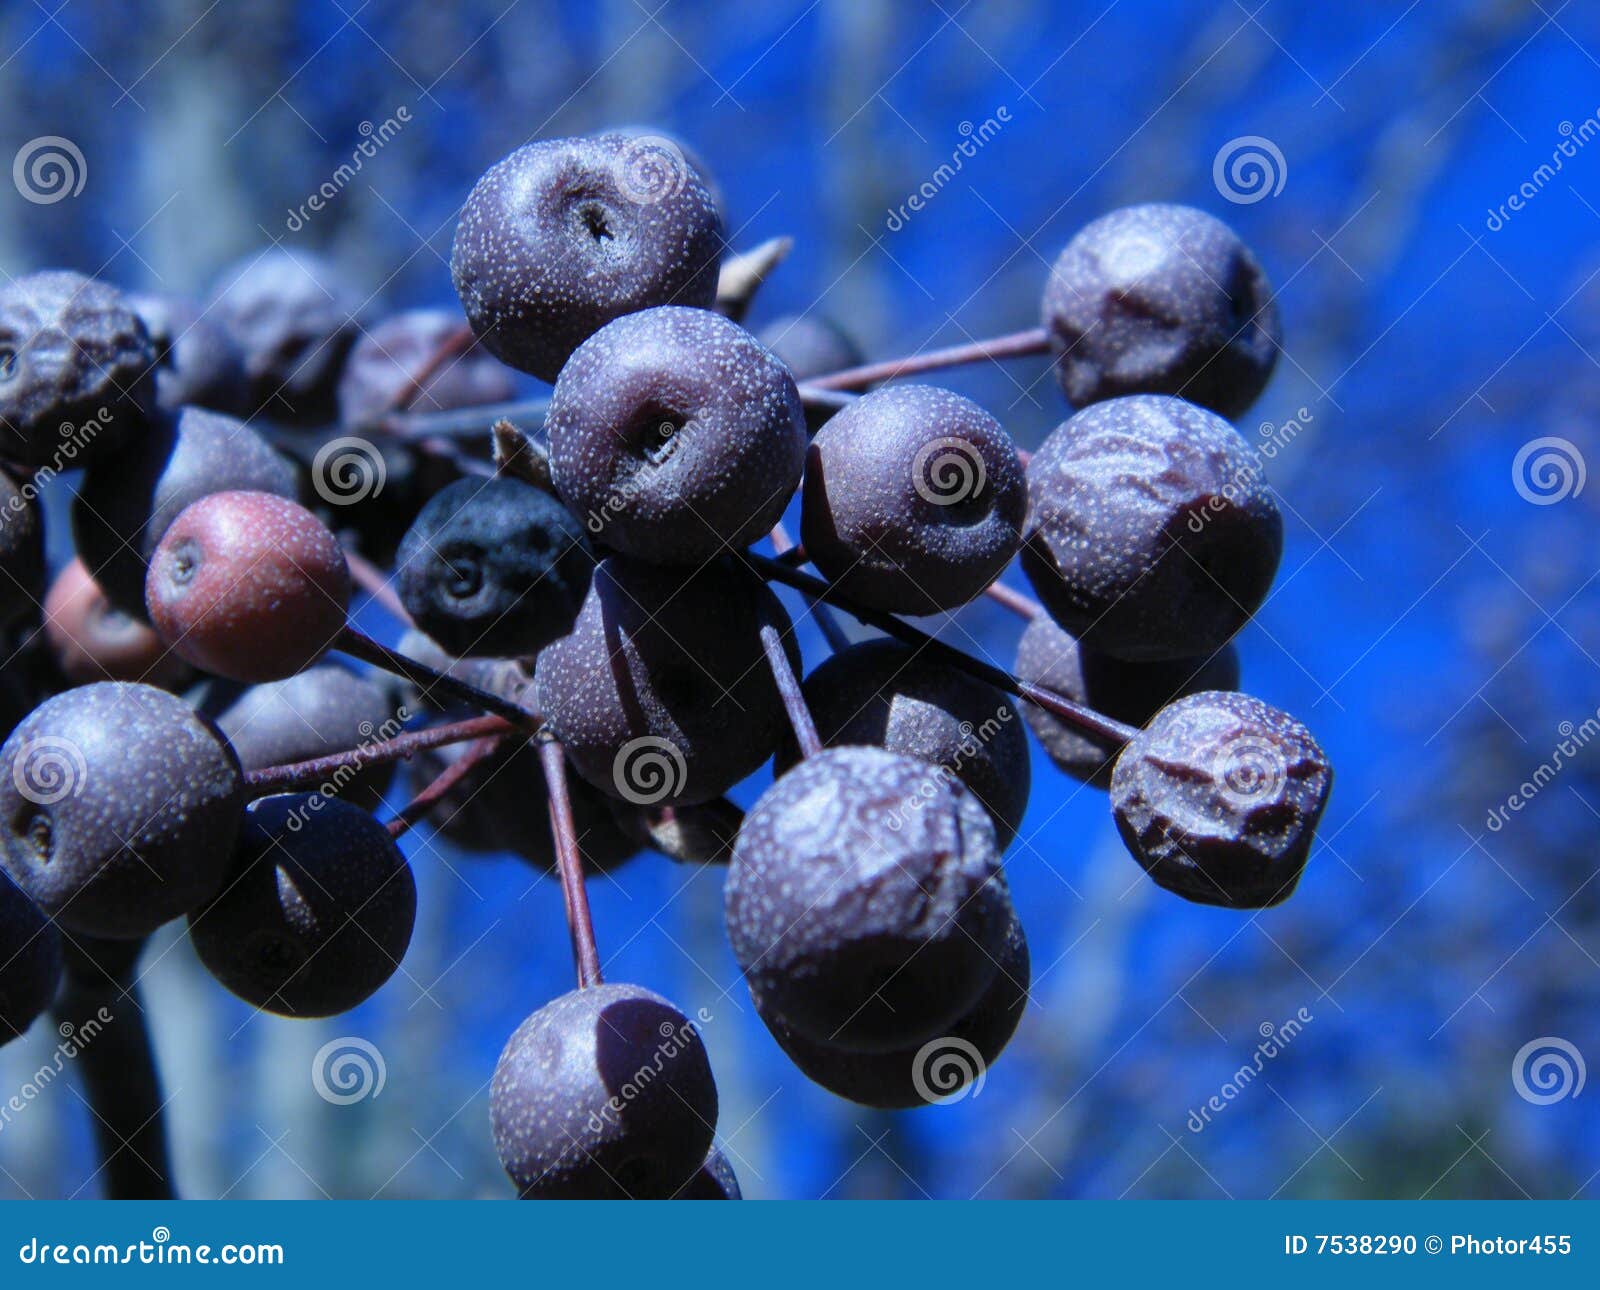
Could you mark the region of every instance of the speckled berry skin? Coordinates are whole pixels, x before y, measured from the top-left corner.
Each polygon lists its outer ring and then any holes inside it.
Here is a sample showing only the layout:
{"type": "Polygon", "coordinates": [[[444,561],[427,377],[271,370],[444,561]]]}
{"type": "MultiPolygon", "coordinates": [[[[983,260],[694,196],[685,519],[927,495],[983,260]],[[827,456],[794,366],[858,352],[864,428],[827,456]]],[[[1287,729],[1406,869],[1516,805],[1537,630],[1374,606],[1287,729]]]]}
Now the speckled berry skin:
{"type": "Polygon", "coordinates": [[[95,463],[86,473],[72,507],[73,543],[91,574],[114,606],[142,620],[146,617],[145,590],[148,562],[170,524],[187,506],[213,493],[232,490],[268,492],[293,500],[299,495],[295,467],[255,430],[232,417],[198,408],[186,408],[154,425],[145,441],[95,463]]]}
{"type": "Polygon", "coordinates": [[[261,798],[249,805],[226,882],[217,897],[188,916],[189,938],[203,964],[220,983],[251,1005],[285,1017],[324,1017],[345,1012],[369,998],[393,975],[409,945],[416,913],[416,890],[412,870],[386,829],[367,811],[318,793],[290,793],[261,798]]]}
{"type": "Polygon", "coordinates": [[[135,293],[127,296],[127,303],[142,319],[157,349],[156,385],[157,405],[169,413],[187,405],[235,415],[249,414],[243,352],[222,323],[205,312],[200,302],[177,296],[135,293]]]}
{"type": "Polygon", "coordinates": [[[711,1147],[718,1115],[717,1091],[703,1043],[694,1025],[674,1006],[649,990],[629,984],[607,983],[561,995],[527,1018],[511,1037],[497,1063],[489,1092],[493,1135],[501,1163],[524,1199],[668,1199],[680,1194],[701,1167],[711,1147]]]}
{"type": "MultiPolygon", "coordinates": [[[[1019,642],[1014,672],[1022,681],[1042,687],[1130,726],[1143,727],[1162,707],[1180,697],[1206,690],[1237,690],[1240,677],[1238,653],[1231,643],[1208,658],[1136,663],[1081,649],[1076,639],[1043,614],[1030,621],[1019,642]]],[[[1021,704],[1023,715],[1055,767],[1072,776],[1102,788],[1109,787],[1116,751],[1110,752],[1062,719],[1025,700],[1021,704]]]]}
{"type": "Polygon", "coordinates": [[[156,348],[142,322],[117,289],[69,271],[48,271],[23,276],[0,287],[0,457],[39,467],[50,465],[59,470],[83,465],[123,441],[137,439],[154,407],[156,348]]]}
{"type": "Polygon", "coordinates": [[[713,1149],[706,1161],[685,1187],[673,1197],[680,1200],[742,1200],[743,1196],[735,1172],[721,1150],[713,1149]]]}
{"type": "Polygon", "coordinates": [[[185,509],[171,524],[152,558],[145,591],[151,623],[176,652],[199,668],[233,680],[252,683],[282,679],[310,665],[326,651],[345,626],[351,584],[343,553],[335,537],[316,517],[292,501],[261,492],[223,492],[210,495],[185,509]]]}
{"type": "Polygon", "coordinates": [[[1331,787],[1331,767],[1322,749],[1301,723],[1251,696],[1229,692],[1201,692],[1165,707],[1118,758],[1112,777],[1111,798],[1118,829],[1132,854],[1160,885],[1194,902],[1237,908],[1259,908],[1278,904],[1292,893],[1302,871],[1331,787]]]}
{"type": "Polygon", "coordinates": [[[396,561],[399,596],[417,624],[453,656],[530,656],[569,631],[587,592],[594,562],[583,528],[561,503],[544,491],[514,478],[473,478],[459,480],[439,492],[422,508],[400,545],[396,561]]]}
{"type": "Polygon", "coordinates": [[[661,304],[708,308],[714,301],[723,247],[723,226],[715,200],[692,164],[661,181],[636,182],[628,168],[636,146],[622,135],[541,140],[521,147],[487,171],[467,199],[456,231],[451,266],[455,286],[469,323],[488,349],[510,365],[552,383],[576,347],[613,319],[661,304]]]}
{"type": "Polygon", "coordinates": [[[0,862],[23,892],[66,929],[109,938],[139,938],[210,899],[222,881],[245,804],[239,762],[211,724],[175,696],[150,686],[105,682],[72,689],[47,700],[19,724],[0,750],[0,862]]]}
{"type": "Polygon", "coordinates": [[[61,936],[33,903],[4,874],[0,872],[0,1048],[25,1033],[33,1021],[50,1005],[58,990],[62,969],[61,936]]]}
{"type": "MultiPolygon", "coordinates": [[[[802,688],[822,742],[828,746],[873,745],[947,769],[988,809],[1001,851],[1010,844],[1025,814],[1030,788],[1029,750],[1023,723],[1010,699],[994,687],[892,640],[871,640],[833,654],[807,676],[802,688]]],[[[776,769],[786,772],[799,758],[791,739],[779,753],[776,769]]]]}
{"type": "Polygon", "coordinates": [[[208,312],[224,326],[244,356],[246,412],[288,425],[319,425],[337,416],[337,386],[343,363],[357,335],[363,298],[333,263],[308,252],[274,247],[242,258],[218,275],[208,312]]]}
{"type": "Polygon", "coordinates": [[[959,784],[948,785],[924,763],[876,748],[825,749],[777,780],[748,813],[738,836],[724,896],[729,941],[755,999],[794,1032],[817,1043],[865,1051],[893,1051],[940,1035],[971,1008],[991,983],[1013,913],[991,825],[983,806],[959,784]]]}
{"type": "Polygon", "coordinates": [[[993,418],[969,400],[938,387],[911,385],[873,391],[834,416],[817,434],[806,459],[801,528],[806,551],[819,570],[846,593],[877,609],[924,615],[952,609],[970,601],[997,577],[1017,552],[1026,508],[1025,480],[1014,443],[993,418]]]}
{"type": "Polygon", "coordinates": [[[799,483],[807,436],[797,388],[786,368],[739,326],[707,310],[665,307],[629,315],[609,324],[579,347],[557,382],[547,422],[553,479],[558,493],[596,541],[612,549],[655,562],[698,564],[727,549],[742,549],[772,529],[799,483]]]}
{"type": "Polygon", "coordinates": [[[790,621],[778,599],[745,567],[722,561],[676,577],[664,577],[660,567],[613,556],[601,561],[573,631],[540,653],[536,674],[536,704],[584,779],[612,797],[638,805],[657,806],[700,803],[716,797],[755,771],[772,755],[787,724],[758,633],[763,624],[772,624],[783,638],[792,666],[800,663],[790,621]]]}
{"type": "Polygon", "coordinates": [[[113,607],[79,560],[74,558],[58,575],[45,598],[43,631],[61,677],[74,686],[101,681],[141,682],[170,689],[183,685],[193,674],[187,663],[172,652],[148,624],[113,607]]]}
{"type": "Polygon", "coordinates": [[[36,611],[44,590],[45,571],[43,529],[43,516],[33,489],[25,491],[9,473],[0,468],[0,571],[0,627],[36,611]]]}
{"type": "Polygon", "coordinates": [[[1043,323],[1050,330],[1060,382],[1069,401],[1077,408],[1129,393],[1176,394],[1232,418],[1255,402],[1272,373],[1281,339],[1272,291],[1256,258],[1227,225],[1202,211],[1180,205],[1146,204],[1117,209],[1088,225],[1065,247],[1053,267],[1043,297],[1043,323]]]}
{"type": "MultiPolygon", "coordinates": [[[[441,309],[417,309],[392,316],[360,336],[350,350],[337,386],[340,421],[347,426],[363,426],[397,409],[411,394],[417,377],[431,366],[440,348],[463,326],[459,314],[441,309]]],[[[423,382],[409,406],[418,413],[509,401],[518,391],[513,373],[480,346],[450,358],[423,382]]]]}
{"type": "Polygon", "coordinates": [[[1282,551],[1282,521],[1258,454],[1220,417],[1179,399],[1150,395],[1111,400],[1085,409],[1056,429],[1034,455],[1027,471],[1029,506],[1021,564],[1051,616],[1089,648],[1127,660],[1150,661],[1210,655],[1231,639],[1261,604],[1270,588],[1282,551]]]}
{"type": "Polygon", "coordinates": [[[888,1110],[917,1108],[961,1093],[995,1062],[1011,1039],[1026,1008],[1031,980],[1030,955],[1020,922],[1013,918],[990,986],[967,1013],[953,1022],[945,1033],[923,1044],[883,1053],[853,1052],[805,1039],[761,1011],[760,999],[755,1004],[781,1049],[808,1079],[838,1096],[861,1105],[888,1110]]]}

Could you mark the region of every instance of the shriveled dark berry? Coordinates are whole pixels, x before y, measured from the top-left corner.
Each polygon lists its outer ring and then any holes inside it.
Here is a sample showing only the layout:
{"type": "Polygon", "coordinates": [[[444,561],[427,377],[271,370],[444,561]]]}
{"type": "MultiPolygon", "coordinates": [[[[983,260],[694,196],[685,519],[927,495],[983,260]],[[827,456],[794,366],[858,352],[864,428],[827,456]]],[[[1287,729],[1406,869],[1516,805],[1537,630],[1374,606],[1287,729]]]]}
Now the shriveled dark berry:
{"type": "Polygon", "coordinates": [[[249,805],[228,876],[218,897],[189,915],[189,937],[202,963],[226,988],[257,1008],[288,1017],[323,1017],[345,1012],[369,998],[392,976],[409,946],[416,912],[416,890],[411,868],[386,829],[369,813],[338,799],[315,793],[288,793],[261,798],[249,805]]]}
{"type": "Polygon", "coordinates": [[[714,199],[692,165],[637,171],[630,169],[640,150],[624,135],[541,140],[521,147],[485,172],[466,201],[456,232],[451,266],[455,286],[469,323],[488,349],[509,364],[552,383],[573,351],[601,327],[622,315],[663,304],[709,307],[714,301],[723,247],[723,225],[714,199]]]}
{"type": "Polygon", "coordinates": [[[1202,691],[1165,707],[1119,756],[1112,776],[1111,797],[1118,828],[1128,849],[1158,884],[1194,902],[1240,908],[1270,907],[1289,897],[1299,879],[1331,787],[1331,765],[1310,732],[1294,718],[1246,694],[1202,691]]]}
{"type": "Polygon", "coordinates": [[[736,1174],[721,1150],[713,1149],[700,1169],[673,1198],[681,1200],[742,1200],[743,1196],[736,1174]]]}
{"type": "Polygon", "coordinates": [[[667,1000],[635,985],[608,983],[563,994],[527,1018],[512,1035],[497,1064],[489,1093],[494,1141],[503,1166],[524,1199],[665,1199],[678,1195],[706,1160],[719,1114],[717,1092],[702,1039],[692,1022],[667,1000]]]}
{"type": "MultiPolygon", "coordinates": [[[[1237,690],[1240,674],[1238,654],[1231,642],[1208,658],[1135,663],[1083,649],[1071,635],[1042,614],[1029,623],[1019,642],[1014,671],[1018,677],[1131,726],[1142,727],[1166,704],[1200,690],[1237,690]]],[[[1025,700],[1020,704],[1028,723],[1055,766],[1071,776],[1101,787],[1108,787],[1116,755],[1062,719],[1025,700]]]]}
{"type": "Polygon", "coordinates": [[[247,415],[255,409],[248,406],[243,353],[222,322],[205,312],[199,302],[181,296],[134,293],[126,299],[144,323],[157,349],[156,389],[159,408],[171,412],[188,405],[235,415],[247,415]]]}
{"type": "Polygon", "coordinates": [[[349,573],[338,541],[313,514],[288,499],[261,492],[215,492],[185,509],[173,520],[152,558],[145,591],[151,622],[176,653],[202,669],[243,683],[276,680],[297,673],[320,657],[344,628],[350,591],[349,573]]]}
{"type": "Polygon", "coordinates": [[[293,499],[299,494],[295,468],[255,430],[230,416],[197,408],[185,408],[155,424],[146,439],[90,466],[71,509],[74,544],[87,569],[112,603],[124,612],[145,619],[145,586],[148,562],[171,522],[187,506],[213,493],[234,490],[266,492],[293,499]]]}
{"type": "Polygon", "coordinates": [[[870,393],[835,415],[817,434],[806,459],[802,517],[803,542],[813,563],[842,590],[873,607],[896,612],[931,614],[968,603],[996,578],[1017,552],[1026,508],[1025,480],[1014,443],[994,419],[971,401],[935,386],[894,386],[870,393]]]}
{"type": "Polygon", "coordinates": [[[1138,393],[1174,394],[1233,418],[1253,404],[1272,373],[1281,339],[1271,288],[1256,258],[1227,225],[1200,210],[1179,205],[1145,204],[1115,210],[1090,224],[1068,243],[1053,267],[1043,298],[1043,321],[1051,333],[1059,378],[1069,401],[1079,408],[1107,398],[1138,393]]]}
{"type": "Polygon", "coordinates": [[[865,357],[855,340],[832,319],[813,313],[801,315],[785,315],[765,325],[757,334],[757,339],[788,367],[798,382],[859,366],[865,362],[865,357]]]}
{"type": "Polygon", "coordinates": [[[700,563],[727,549],[742,549],[772,529],[800,481],[805,449],[805,426],[797,389],[786,368],[739,326],[707,310],[662,307],[619,318],[585,341],[560,374],[547,422],[554,486],[598,543],[639,558],[662,563],[700,563]]]}
{"type": "Polygon", "coordinates": [[[1259,456],[1220,416],[1168,396],[1142,395],[1096,403],[1058,427],[1034,455],[1027,471],[1029,505],[1022,564],[1049,613],[1087,648],[1136,662],[1208,656],[1232,638],[1264,600],[1277,568],[1282,548],[1282,521],[1259,456]]]}
{"type": "Polygon", "coordinates": [[[193,675],[187,663],[168,648],[151,626],[113,606],[77,558],[65,566],[52,584],[44,602],[44,634],[61,676],[74,686],[100,681],[142,682],[171,689],[182,685],[193,675]]]}
{"type": "Polygon", "coordinates": [[[535,703],[585,779],[611,796],[638,806],[694,804],[716,797],[760,767],[774,752],[787,720],[758,636],[763,623],[777,627],[796,666],[799,658],[786,612],[767,587],[743,566],[721,561],[668,577],[659,567],[613,555],[600,562],[572,633],[548,646],[538,657],[535,703]]]}
{"type": "MultiPolygon", "coordinates": [[[[822,742],[827,746],[872,745],[943,768],[947,775],[958,779],[989,811],[1001,851],[1010,844],[1026,810],[1030,784],[1029,754],[1026,734],[1015,706],[1004,693],[977,679],[892,640],[872,640],[833,654],[805,679],[803,690],[822,742]]],[[[787,770],[798,758],[792,741],[779,753],[778,770],[787,770]]]]}
{"type": "Polygon", "coordinates": [[[105,682],[71,689],[44,702],[14,730],[0,750],[0,862],[23,892],[66,929],[113,938],[141,937],[213,896],[222,882],[244,807],[242,778],[236,757],[209,722],[171,693],[145,685],[105,682]]]}
{"type": "Polygon", "coordinates": [[[312,253],[276,247],[246,256],[218,275],[209,312],[222,323],[243,353],[247,412],[289,424],[314,425],[332,420],[337,415],[337,385],[344,361],[357,335],[363,297],[334,264],[312,253]]]}
{"type": "Polygon", "coordinates": [[[949,1027],[948,1032],[921,1044],[890,1052],[872,1053],[854,1052],[809,1040],[786,1028],[781,1021],[762,1014],[782,1050],[808,1078],[834,1094],[856,1103],[881,1109],[906,1109],[960,1097],[979,1085],[1014,1034],[1026,1007],[1031,981],[1030,953],[1019,921],[1013,918],[990,986],[972,1008],[949,1027]]]}
{"type": "Polygon", "coordinates": [[[479,345],[435,365],[436,355],[464,324],[459,314],[441,309],[417,309],[394,315],[362,334],[351,348],[338,383],[339,416],[347,427],[371,423],[406,403],[416,411],[427,412],[508,401],[517,394],[514,374],[479,345]],[[416,379],[431,371],[419,388],[416,379]]]}
{"type": "Polygon", "coordinates": [[[62,968],[61,936],[36,906],[4,873],[0,873],[0,1047],[25,1033],[31,1024],[51,1003],[58,990],[62,968]]]}
{"type": "Polygon", "coordinates": [[[43,529],[43,516],[33,487],[23,487],[6,470],[0,469],[0,628],[36,611],[44,592],[45,571],[43,529]]]}
{"type": "Polygon", "coordinates": [[[0,457],[60,471],[84,463],[141,433],[154,406],[156,349],[142,321],[115,288],[71,271],[45,271],[8,281],[0,290],[0,457]]]}
{"type": "Polygon", "coordinates": [[[959,783],[949,785],[923,762],[871,747],[824,749],[777,780],[748,813],[736,844],[726,888],[726,921],[732,950],[764,1012],[813,1042],[864,1051],[894,1051],[939,1036],[970,1010],[992,982],[1013,913],[988,813],[959,783]]]}
{"type": "Polygon", "coordinates": [[[519,480],[465,478],[437,493],[422,510],[401,543],[396,562],[399,594],[416,623],[452,655],[530,656],[571,629],[588,588],[594,561],[582,528],[562,504],[547,493],[519,480]]]}

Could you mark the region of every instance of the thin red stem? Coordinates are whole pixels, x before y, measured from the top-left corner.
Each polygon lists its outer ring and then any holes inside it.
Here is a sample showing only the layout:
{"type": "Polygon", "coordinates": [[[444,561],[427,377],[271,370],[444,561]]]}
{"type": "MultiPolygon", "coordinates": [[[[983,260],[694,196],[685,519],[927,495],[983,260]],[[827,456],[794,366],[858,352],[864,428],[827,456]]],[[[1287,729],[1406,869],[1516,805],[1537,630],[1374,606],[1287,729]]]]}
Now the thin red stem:
{"type": "Polygon", "coordinates": [[[466,354],[476,344],[476,335],[469,325],[463,324],[442,340],[428,360],[412,375],[408,384],[400,393],[389,411],[403,412],[411,410],[423,392],[428,382],[444,368],[447,363],[466,354]]]}
{"type": "Polygon", "coordinates": [[[408,628],[414,626],[414,622],[389,579],[384,572],[357,552],[346,550],[346,562],[355,584],[372,599],[408,628]]]}
{"type": "Polygon", "coordinates": [[[1051,336],[1045,328],[1039,327],[897,359],[863,365],[807,380],[808,387],[823,390],[857,390],[889,380],[989,360],[1049,353],[1051,336]]]}
{"type": "Polygon", "coordinates": [[[1031,620],[1043,612],[1042,607],[1038,602],[1022,593],[999,582],[995,582],[985,589],[985,595],[1024,619],[1031,620]]]}
{"type": "Polygon", "coordinates": [[[388,821],[385,827],[396,840],[411,830],[462,780],[479,764],[494,753],[502,741],[502,736],[488,736],[474,741],[452,762],[388,821]]]}
{"type": "Polygon", "coordinates": [[[591,916],[567,780],[564,748],[557,739],[545,738],[537,741],[549,799],[549,809],[559,875],[562,887],[577,974],[578,988],[585,989],[603,982],[591,916]]]}
{"type": "Polygon", "coordinates": [[[426,692],[437,690],[499,716],[531,733],[539,730],[543,722],[538,715],[519,705],[403,655],[372,639],[352,626],[347,625],[333,643],[335,648],[375,667],[401,677],[426,692]]]}
{"type": "Polygon", "coordinates": [[[245,773],[245,784],[252,796],[260,796],[314,786],[334,778],[339,772],[406,759],[419,752],[487,737],[518,733],[518,727],[499,716],[481,716],[400,734],[391,739],[375,741],[356,748],[304,761],[263,768],[245,773]]]}
{"type": "Polygon", "coordinates": [[[816,726],[805,699],[802,688],[788,657],[776,626],[768,624],[761,627],[760,636],[766,657],[802,756],[809,757],[821,751],[822,745],[816,726]]]}

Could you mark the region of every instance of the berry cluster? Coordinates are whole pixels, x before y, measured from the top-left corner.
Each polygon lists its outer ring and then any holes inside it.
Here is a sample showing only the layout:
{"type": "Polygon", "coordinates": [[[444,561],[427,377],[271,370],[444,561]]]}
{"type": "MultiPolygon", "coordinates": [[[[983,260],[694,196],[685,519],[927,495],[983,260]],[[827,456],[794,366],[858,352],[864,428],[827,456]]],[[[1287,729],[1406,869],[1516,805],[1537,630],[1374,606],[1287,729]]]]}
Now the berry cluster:
{"type": "MultiPolygon", "coordinates": [[[[143,937],[180,917],[204,967],[241,1000],[284,1017],[323,1017],[356,1007],[394,974],[413,934],[417,888],[398,839],[425,823],[467,849],[514,853],[562,882],[579,987],[534,1011],[509,1039],[490,1083],[494,1144],[523,1197],[738,1197],[738,1182],[714,1144],[718,1098],[704,1039],[683,1011],[642,986],[604,982],[583,880],[650,848],[684,862],[726,864],[726,933],[759,1015],[802,1072],[838,1095],[885,1109],[938,1101],[998,1057],[1022,1019],[1030,984],[1029,949],[1002,862],[1028,807],[1030,727],[1055,767],[1103,789],[1131,855],[1160,886],[1200,904],[1260,909],[1293,892],[1330,790],[1330,765],[1304,725],[1237,689],[1233,637],[1269,594],[1283,528],[1260,458],[1228,422],[1260,394],[1277,354],[1277,317],[1261,266],[1224,224],[1184,206],[1137,206],[1097,219],[1064,249],[1043,292],[1043,326],[997,340],[870,366],[836,325],[790,317],[754,336],[738,322],[771,262],[725,255],[721,195],[693,155],[659,137],[628,131],[529,144],[491,168],[465,201],[450,266],[465,318],[423,309],[364,326],[357,292],[314,256],[272,250],[224,272],[209,302],[134,296],[68,272],[35,273],[0,289],[0,619],[11,645],[0,692],[0,1042],[88,979],[127,981],[143,937]],[[896,382],[964,361],[1050,352],[1074,413],[1030,457],[986,410],[945,388],[896,382]],[[1027,617],[1012,671],[964,654],[896,616],[944,614],[986,594],[1027,617]],[[83,473],[70,509],[76,557],[46,585],[39,495],[67,444],[83,473]],[[836,651],[805,676],[790,614],[771,583],[798,592],[836,651]],[[354,629],[346,615],[358,587],[408,629],[393,649],[354,629]],[[553,384],[540,435],[519,430],[514,368],[553,384]],[[390,487],[341,492],[336,455],[355,446],[390,487]],[[771,762],[776,779],[745,813],[725,795],[771,762]],[[401,760],[411,798],[380,823],[401,760]],[[956,1073],[928,1055],[952,1043],[973,1061],[956,1073]],[[1040,603],[999,581],[1017,559],[1040,603]],[[851,643],[835,610],[884,635],[851,643]],[[782,522],[798,498],[800,545],[782,522]]],[[[158,1141],[144,1177],[111,1176],[129,1195],[168,1187],[158,1141]]],[[[98,1090],[154,1089],[137,1071],[98,1090]]],[[[138,1108],[106,1106],[107,1123],[138,1122],[138,1108]]]]}

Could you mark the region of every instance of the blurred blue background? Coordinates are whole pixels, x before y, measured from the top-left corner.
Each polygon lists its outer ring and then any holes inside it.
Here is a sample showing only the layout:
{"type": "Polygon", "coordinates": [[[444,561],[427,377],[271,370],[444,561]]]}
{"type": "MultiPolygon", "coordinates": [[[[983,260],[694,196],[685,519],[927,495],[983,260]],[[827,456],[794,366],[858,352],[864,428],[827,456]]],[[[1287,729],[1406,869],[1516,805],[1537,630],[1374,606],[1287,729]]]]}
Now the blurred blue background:
{"type": "MultiPolygon", "coordinates": [[[[1017,1036],[976,1097],[902,1116],[863,1112],[811,1086],[783,1060],[750,1008],[721,932],[721,875],[645,856],[591,887],[607,975],[648,985],[712,1019],[703,1027],[724,1100],[719,1135],[752,1197],[1592,1196],[1600,1163],[1600,1088],[1540,1104],[1518,1095],[1513,1062],[1528,1042],[1555,1037],[1600,1062],[1600,747],[1582,747],[1497,831],[1487,818],[1600,709],[1599,485],[1532,480],[1527,443],[1550,437],[1573,470],[1600,458],[1600,142],[1600,11],[1589,4],[1484,0],[1402,5],[1144,2],[783,0],[757,5],[646,0],[104,4],[54,1],[0,8],[0,154],[47,134],[73,140],[87,162],[81,194],[43,206],[0,192],[0,266],[10,275],[62,264],[133,286],[199,292],[229,259],[274,240],[333,254],[375,294],[370,312],[453,301],[447,263],[456,210],[482,169],[529,138],[645,122],[690,140],[722,184],[736,247],[788,233],[797,243],[750,318],[814,310],[839,320],[881,358],[1034,325],[1049,261],[1076,229],[1111,207],[1140,199],[1187,201],[1229,220],[1255,249],[1280,293],[1286,352],[1242,433],[1305,421],[1269,467],[1288,525],[1279,587],[1240,640],[1246,687],[1311,725],[1336,764],[1335,792],[1303,883],[1289,904],[1254,916],[1190,906],[1150,886],[1117,841],[1103,795],[1065,781],[1036,755],[1032,809],[1007,865],[1035,961],[1034,998],[1017,1036]],[[325,208],[291,232],[289,215],[402,106],[411,120],[325,208]],[[1282,155],[1267,192],[1229,191],[1213,164],[1252,135],[1282,155]],[[1197,1132],[1192,1117],[1286,1020],[1310,1017],[1197,1132]],[[1001,128],[898,229],[889,217],[991,117],[1001,128]]],[[[509,1196],[488,1139],[486,1085],[498,1049],[520,1018],[571,983],[558,887],[519,864],[460,857],[418,833],[409,842],[421,890],[418,934],[402,974],[354,1015],[299,1024],[256,1016],[206,979],[179,938],[161,937],[148,960],[181,1191],[191,1196],[509,1196]],[[386,1057],[382,1095],[347,1107],[319,1099],[308,1076],[315,1052],[338,1036],[366,1037],[386,1057]]],[[[65,1081],[0,1132],[0,1194],[91,1195],[86,1110],[65,1081]]],[[[1065,407],[1042,359],[947,374],[1031,447],[1062,419],[1065,407]]],[[[1019,624],[982,602],[941,627],[949,638],[1008,663],[1019,624]]],[[[19,1086],[54,1046],[47,1026],[0,1054],[0,1092],[19,1086]]]]}

